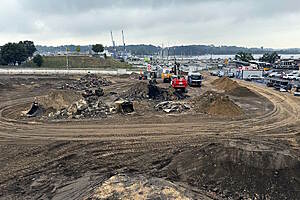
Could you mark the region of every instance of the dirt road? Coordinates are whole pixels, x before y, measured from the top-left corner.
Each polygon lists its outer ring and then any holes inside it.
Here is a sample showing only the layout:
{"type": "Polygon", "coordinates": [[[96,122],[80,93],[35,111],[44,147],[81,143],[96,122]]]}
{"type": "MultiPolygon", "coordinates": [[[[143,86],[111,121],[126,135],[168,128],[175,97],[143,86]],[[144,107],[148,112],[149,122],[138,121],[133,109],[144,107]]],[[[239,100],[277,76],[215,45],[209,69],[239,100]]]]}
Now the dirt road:
{"type": "Polygon", "coordinates": [[[258,116],[242,119],[217,119],[213,117],[191,114],[169,115],[132,116],[125,118],[95,120],[55,122],[43,123],[45,122],[23,121],[13,119],[15,109],[27,102],[31,103],[33,94],[39,94],[46,91],[44,86],[34,90],[1,91],[1,94],[9,92],[1,97],[0,108],[0,199],[79,199],[90,196],[94,189],[105,180],[115,174],[125,173],[130,175],[141,174],[147,177],[154,177],[163,178],[183,186],[187,190],[190,197],[195,199],[202,197],[221,199],[234,199],[252,197],[279,199],[300,199],[300,175],[299,122],[300,100],[288,94],[283,94],[263,86],[245,82],[239,82],[243,85],[267,98],[273,105],[272,109],[267,109],[258,116]]]}

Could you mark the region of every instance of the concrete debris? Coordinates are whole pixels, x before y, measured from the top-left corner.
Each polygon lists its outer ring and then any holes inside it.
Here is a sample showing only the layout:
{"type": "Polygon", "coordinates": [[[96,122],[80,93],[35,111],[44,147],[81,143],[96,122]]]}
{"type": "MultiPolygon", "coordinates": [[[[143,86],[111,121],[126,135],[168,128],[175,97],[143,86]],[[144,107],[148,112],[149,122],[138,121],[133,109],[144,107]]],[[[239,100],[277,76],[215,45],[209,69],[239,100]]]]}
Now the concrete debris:
{"type": "Polygon", "coordinates": [[[175,92],[173,88],[162,88],[158,86],[154,83],[149,84],[145,82],[139,82],[131,87],[128,91],[124,92],[120,97],[127,100],[134,101],[138,100],[139,101],[147,99],[150,100],[159,101],[157,102],[166,101],[170,101],[174,100],[183,99],[187,96],[183,95],[178,95],[176,91],[175,92]]]}
{"type": "Polygon", "coordinates": [[[107,105],[102,101],[100,97],[104,95],[103,89],[99,88],[97,89],[88,89],[82,94],[83,98],[79,100],[72,103],[69,107],[58,110],[55,114],[51,113],[47,116],[57,119],[74,118],[78,119],[85,118],[106,118],[109,113],[110,113],[110,109],[108,105],[107,105]]]}
{"type": "Polygon", "coordinates": [[[73,82],[70,84],[66,83],[60,86],[59,85],[59,89],[69,89],[79,91],[84,91],[89,90],[93,88],[99,88],[104,86],[108,86],[112,83],[110,81],[105,78],[92,74],[88,74],[78,80],[73,82]]]}
{"type": "Polygon", "coordinates": [[[162,102],[156,105],[155,108],[157,111],[161,111],[161,110],[167,113],[176,112],[184,112],[191,109],[190,105],[182,102],[164,101],[166,102],[162,102]]]}
{"type": "Polygon", "coordinates": [[[93,195],[88,199],[95,200],[120,199],[174,199],[187,200],[194,199],[192,195],[185,189],[170,182],[163,179],[157,178],[149,178],[141,176],[131,176],[120,174],[121,175],[116,175],[107,180],[100,186],[96,189],[93,195]]]}
{"type": "MultiPolygon", "coordinates": [[[[99,99],[95,100],[96,101],[91,101],[89,102],[85,100],[81,100],[72,104],[69,108],[63,109],[58,111],[54,114],[53,118],[58,119],[62,119],[73,118],[77,119],[88,118],[106,118],[109,113],[110,113],[110,109],[108,105],[107,105],[99,99]]],[[[50,118],[52,114],[49,114],[50,118]]]]}

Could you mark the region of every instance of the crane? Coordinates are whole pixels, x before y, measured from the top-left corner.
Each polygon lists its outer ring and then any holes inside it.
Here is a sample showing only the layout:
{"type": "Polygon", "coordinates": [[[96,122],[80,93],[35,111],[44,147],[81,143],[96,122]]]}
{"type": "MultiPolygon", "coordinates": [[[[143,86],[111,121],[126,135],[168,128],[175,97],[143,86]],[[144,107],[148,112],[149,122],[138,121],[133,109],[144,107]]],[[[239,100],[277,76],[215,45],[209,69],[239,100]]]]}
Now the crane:
{"type": "Polygon", "coordinates": [[[122,38],[124,49],[124,54],[126,51],[126,47],[124,37],[124,33],[122,29],[122,38]]]}
{"type": "Polygon", "coordinates": [[[113,38],[113,32],[111,30],[111,38],[113,46],[114,50],[115,48],[115,42],[113,38]]]}

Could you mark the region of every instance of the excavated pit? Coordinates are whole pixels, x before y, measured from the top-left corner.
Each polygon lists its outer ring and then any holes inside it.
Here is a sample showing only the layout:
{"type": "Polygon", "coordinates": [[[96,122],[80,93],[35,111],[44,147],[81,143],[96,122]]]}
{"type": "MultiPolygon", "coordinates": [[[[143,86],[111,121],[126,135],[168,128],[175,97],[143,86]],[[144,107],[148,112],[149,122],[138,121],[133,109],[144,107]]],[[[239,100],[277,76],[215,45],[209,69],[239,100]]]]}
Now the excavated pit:
{"type": "Polygon", "coordinates": [[[184,151],[173,158],[173,160],[167,168],[168,178],[174,181],[185,181],[194,186],[209,191],[211,191],[222,197],[238,199],[243,198],[276,199],[297,199],[300,192],[296,189],[300,187],[300,162],[299,157],[295,156],[295,152],[274,146],[270,146],[267,144],[256,142],[238,142],[233,140],[223,143],[211,143],[200,148],[195,148],[191,150],[184,151]]]}

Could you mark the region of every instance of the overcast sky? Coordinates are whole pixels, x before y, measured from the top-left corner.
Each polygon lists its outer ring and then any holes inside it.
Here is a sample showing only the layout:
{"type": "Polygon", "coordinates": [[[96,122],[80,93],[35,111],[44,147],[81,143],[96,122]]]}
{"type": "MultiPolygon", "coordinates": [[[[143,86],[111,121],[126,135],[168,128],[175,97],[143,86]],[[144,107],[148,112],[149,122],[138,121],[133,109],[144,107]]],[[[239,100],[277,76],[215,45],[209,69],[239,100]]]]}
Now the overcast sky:
{"type": "Polygon", "coordinates": [[[250,47],[268,47],[277,48],[300,47],[300,0],[295,0],[0,0],[0,44],[22,40],[32,40],[37,44],[50,45],[73,44],[86,44],[101,43],[105,45],[111,45],[110,30],[112,30],[117,44],[121,45],[121,30],[124,29],[126,44],[149,44],[170,46],[175,45],[198,44],[231,45],[250,47]]]}

